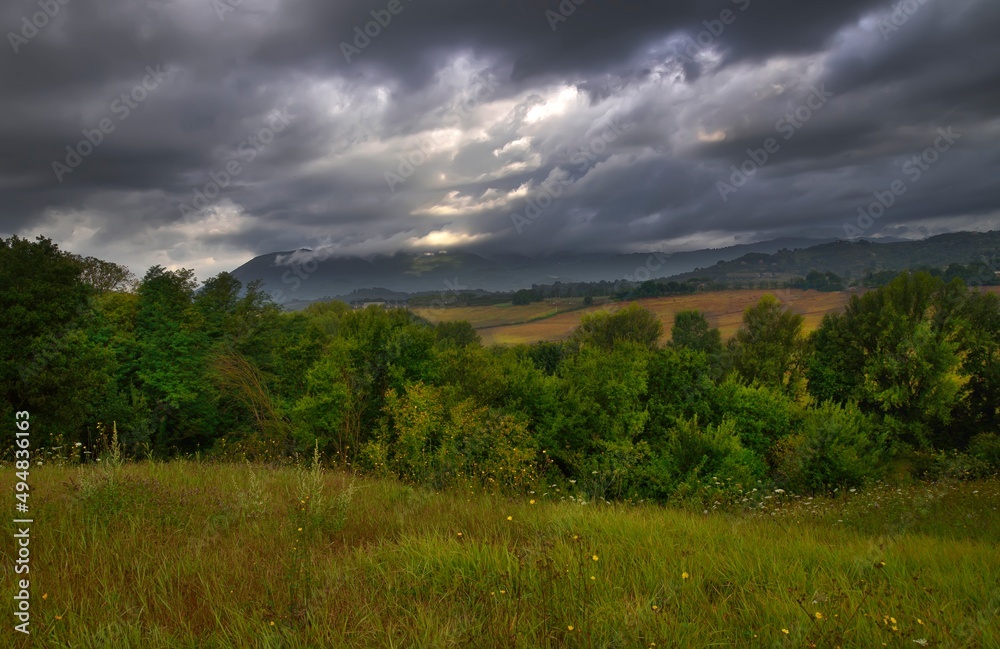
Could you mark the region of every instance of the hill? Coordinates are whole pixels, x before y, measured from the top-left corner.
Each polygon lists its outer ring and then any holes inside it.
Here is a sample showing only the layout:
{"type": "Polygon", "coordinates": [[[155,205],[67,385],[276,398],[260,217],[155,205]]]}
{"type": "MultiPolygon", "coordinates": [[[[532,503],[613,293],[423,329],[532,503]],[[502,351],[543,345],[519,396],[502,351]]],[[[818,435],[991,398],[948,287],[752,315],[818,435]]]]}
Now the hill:
{"type": "Polygon", "coordinates": [[[924,267],[944,269],[953,264],[983,263],[994,273],[1000,269],[1000,230],[985,233],[963,232],[939,235],[922,240],[882,243],[876,243],[864,240],[828,242],[798,250],[784,249],[770,254],[753,252],[731,260],[723,260],[711,266],[679,274],[671,278],[677,281],[698,280],[729,284],[754,283],[764,281],[783,282],[803,277],[811,271],[832,272],[847,280],[860,280],[869,274],[887,271],[899,271],[924,267]]]}
{"type": "Polygon", "coordinates": [[[352,292],[378,287],[387,293],[437,293],[447,295],[460,290],[514,291],[542,283],[615,281],[629,277],[641,270],[660,277],[690,271],[696,268],[754,253],[769,253],[788,248],[808,247],[819,241],[809,239],[782,239],[717,249],[670,253],[600,254],[566,254],[535,258],[515,255],[484,256],[465,252],[447,252],[416,254],[403,253],[366,258],[331,255],[325,250],[314,251],[306,249],[265,254],[253,259],[231,272],[245,285],[254,280],[262,280],[265,289],[280,303],[333,299],[350,301],[352,292]]]}

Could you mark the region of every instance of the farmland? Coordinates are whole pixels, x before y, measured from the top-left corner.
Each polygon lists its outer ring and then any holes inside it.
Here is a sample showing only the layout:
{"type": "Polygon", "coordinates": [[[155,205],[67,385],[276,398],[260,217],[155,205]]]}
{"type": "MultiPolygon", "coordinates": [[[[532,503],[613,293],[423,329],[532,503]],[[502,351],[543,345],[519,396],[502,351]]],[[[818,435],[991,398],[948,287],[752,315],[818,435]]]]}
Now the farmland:
{"type": "MultiPolygon", "coordinates": [[[[416,313],[433,322],[448,320],[467,320],[477,329],[485,344],[512,344],[564,340],[578,324],[583,314],[608,308],[607,304],[584,307],[581,299],[560,299],[516,307],[507,305],[442,309],[415,309],[416,313]]],[[[638,300],[634,302],[657,314],[668,333],[677,312],[687,310],[698,310],[704,312],[711,326],[719,328],[725,340],[738,329],[744,310],[768,293],[776,295],[785,306],[805,316],[804,328],[809,331],[817,327],[825,314],[843,309],[849,299],[850,293],[822,293],[814,291],[790,290],[771,291],[759,290],[734,290],[638,300]]],[[[614,303],[614,307],[623,306],[627,303],[614,303]]]]}
{"type": "MultiPolygon", "coordinates": [[[[540,341],[564,341],[578,325],[583,314],[609,308],[624,306],[627,302],[586,306],[580,298],[562,298],[521,306],[505,305],[425,309],[413,309],[416,313],[434,323],[455,320],[467,320],[478,332],[485,344],[525,344],[540,341]]],[[[732,290],[638,300],[633,302],[655,313],[662,322],[667,337],[676,313],[686,310],[698,310],[705,314],[710,325],[719,329],[724,340],[732,336],[739,328],[744,310],[755,303],[765,294],[775,295],[784,306],[804,316],[804,331],[809,332],[818,327],[824,315],[843,310],[853,292],[837,292],[827,293],[788,289],[773,290],[732,290]]],[[[1000,287],[987,287],[992,292],[1000,294],[1000,287]]]]}

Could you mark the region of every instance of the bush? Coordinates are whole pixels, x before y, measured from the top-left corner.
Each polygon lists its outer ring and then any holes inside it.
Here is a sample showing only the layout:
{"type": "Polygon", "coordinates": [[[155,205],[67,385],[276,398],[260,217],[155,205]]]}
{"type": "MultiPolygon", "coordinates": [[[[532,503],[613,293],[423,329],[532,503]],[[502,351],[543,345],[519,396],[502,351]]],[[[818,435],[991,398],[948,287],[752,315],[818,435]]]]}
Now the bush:
{"type": "Polygon", "coordinates": [[[696,419],[679,421],[671,433],[665,452],[670,459],[678,490],[682,492],[692,489],[707,477],[736,485],[749,485],[765,475],[765,466],[761,457],[752,450],[744,447],[736,430],[736,423],[727,417],[717,426],[710,425],[702,429],[696,419]]]}
{"type": "Polygon", "coordinates": [[[829,490],[835,487],[857,487],[869,480],[877,478],[886,442],[886,432],[878,431],[873,419],[862,413],[853,405],[844,406],[831,402],[826,402],[808,412],[801,433],[788,437],[779,446],[778,480],[793,491],[812,493],[829,490]]]}
{"type": "Polygon", "coordinates": [[[386,399],[386,421],[374,440],[365,446],[362,453],[362,463],[366,469],[379,474],[390,473],[407,482],[426,485],[439,489],[473,483],[490,490],[523,491],[535,485],[538,479],[535,463],[537,451],[533,439],[523,422],[492,409],[478,406],[470,399],[451,404],[442,389],[417,383],[407,387],[403,395],[391,392],[386,399]]]}
{"type": "Polygon", "coordinates": [[[796,429],[800,415],[794,401],[779,390],[758,385],[746,386],[731,378],[717,387],[715,398],[715,406],[719,419],[728,418],[733,420],[743,446],[753,451],[762,457],[772,466],[776,463],[774,450],[777,443],[789,435],[796,429]]]}
{"type": "Polygon", "coordinates": [[[1000,469],[1000,435],[993,433],[981,433],[973,438],[970,443],[968,449],[968,454],[983,462],[991,469],[995,471],[1000,469]]]}

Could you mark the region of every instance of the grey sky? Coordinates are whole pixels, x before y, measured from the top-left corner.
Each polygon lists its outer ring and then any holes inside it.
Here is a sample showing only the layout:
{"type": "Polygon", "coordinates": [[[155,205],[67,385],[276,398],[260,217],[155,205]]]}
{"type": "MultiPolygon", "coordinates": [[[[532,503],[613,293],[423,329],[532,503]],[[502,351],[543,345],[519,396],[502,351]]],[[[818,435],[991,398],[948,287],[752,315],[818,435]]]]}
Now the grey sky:
{"type": "Polygon", "coordinates": [[[674,2],[611,0],[371,0],[15,0],[0,6],[0,232],[47,235],[71,250],[129,264],[140,275],[151,264],[195,268],[201,279],[262,253],[331,244],[346,255],[464,248],[485,254],[692,249],[786,236],[846,236],[845,223],[867,235],[915,236],[962,229],[998,229],[1000,217],[1000,4],[994,0],[810,1],[725,0],[674,2]],[[880,218],[864,221],[877,193],[893,198],[880,218]],[[528,200],[547,204],[528,218],[528,200]],[[753,172],[742,184],[732,165],[753,172]]]}

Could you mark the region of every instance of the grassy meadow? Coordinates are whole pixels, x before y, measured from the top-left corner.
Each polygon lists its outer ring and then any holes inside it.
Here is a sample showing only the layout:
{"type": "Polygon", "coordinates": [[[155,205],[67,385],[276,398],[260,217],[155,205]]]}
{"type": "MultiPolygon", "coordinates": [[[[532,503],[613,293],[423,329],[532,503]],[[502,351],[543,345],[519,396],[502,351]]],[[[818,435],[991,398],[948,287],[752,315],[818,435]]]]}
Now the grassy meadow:
{"type": "MultiPolygon", "coordinates": [[[[710,509],[603,503],[568,481],[515,499],[462,489],[441,493],[322,468],[177,461],[32,468],[32,632],[30,641],[4,624],[0,645],[15,647],[525,647],[1000,647],[999,480],[875,485],[868,489],[809,499],[779,492],[729,490],[710,509]]],[[[12,602],[14,555],[10,542],[2,544],[6,602],[12,602]]],[[[13,492],[13,469],[2,471],[2,489],[13,492]]]]}

